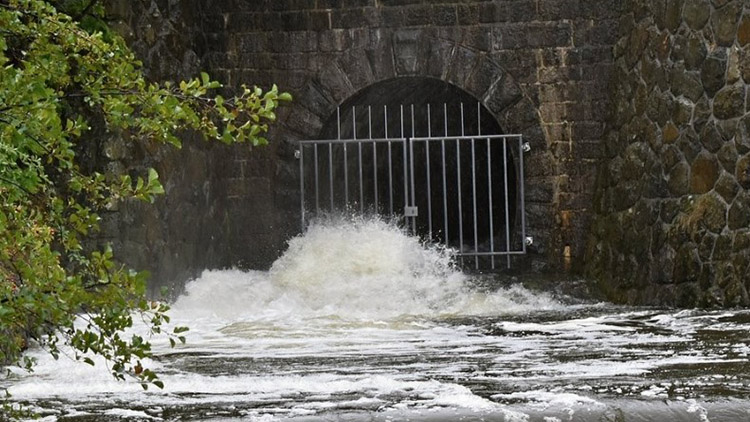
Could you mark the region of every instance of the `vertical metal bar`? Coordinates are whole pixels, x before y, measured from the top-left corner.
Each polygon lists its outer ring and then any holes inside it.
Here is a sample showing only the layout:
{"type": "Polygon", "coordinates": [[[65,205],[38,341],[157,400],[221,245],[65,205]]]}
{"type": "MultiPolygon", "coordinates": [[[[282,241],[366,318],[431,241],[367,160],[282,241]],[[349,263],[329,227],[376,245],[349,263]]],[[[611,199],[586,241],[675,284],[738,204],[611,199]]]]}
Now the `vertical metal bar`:
{"type": "MultiPolygon", "coordinates": [[[[374,210],[373,210],[376,214],[379,212],[378,201],[378,173],[377,150],[377,143],[372,141],[373,153],[373,168],[374,190],[374,210]]],[[[368,106],[368,133],[370,141],[373,137],[372,132],[372,113],[371,106],[368,106]]]]}
{"type": "MultiPolygon", "coordinates": [[[[474,249],[475,253],[479,253],[478,242],[477,205],[476,197],[477,193],[476,188],[476,167],[475,144],[475,140],[473,137],[471,140],[471,155],[472,159],[471,163],[472,181],[472,194],[473,216],[474,244],[474,249]]],[[[475,269],[479,270],[479,260],[478,255],[475,255],[475,269]]]]}
{"type": "MultiPolygon", "coordinates": [[[[463,226],[462,203],[461,168],[460,145],[460,140],[456,139],[457,183],[458,210],[459,224],[459,252],[463,254],[463,226]]],[[[463,102],[460,105],[461,131],[461,136],[465,136],[464,117],[464,111],[463,102]]],[[[462,256],[461,262],[464,261],[462,256]]]]}
{"type": "MultiPolygon", "coordinates": [[[[411,200],[410,206],[416,206],[415,195],[415,173],[413,147],[414,142],[411,139],[409,142],[410,178],[410,182],[411,200]]],[[[416,137],[415,129],[415,125],[414,104],[411,104],[411,126],[412,138],[416,137]]],[[[413,234],[416,234],[416,216],[412,216],[412,226],[413,234]]]]}
{"type": "MultiPolygon", "coordinates": [[[[358,150],[358,161],[359,181],[360,203],[360,213],[364,215],[364,195],[363,188],[364,190],[363,177],[363,172],[362,149],[362,142],[357,142],[358,150]]],[[[354,139],[357,139],[356,120],[356,110],[354,105],[352,109],[353,119],[353,127],[354,139]]]]}
{"type": "MultiPolygon", "coordinates": [[[[526,237],[525,203],[524,180],[524,157],[523,140],[520,135],[518,138],[518,152],[519,168],[517,176],[517,180],[519,185],[520,200],[521,230],[521,239],[522,251],[524,254],[527,252],[526,237]]],[[[507,178],[507,173],[505,177],[507,178]]]]}
{"type": "MultiPolygon", "coordinates": [[[[349,204],[349,196],[348,173],[348,160],[347,143],[343,143],[344,165],[344,174],[345,196],[344,207],[347,211],[349,204]]],[[[341,139],[340,128],[340,120],[339,122],[339,133],[338,139],[341,139]]]]}
{"type": "MultiPolygon", "coordinates": [[[[447,247],[449,241],[448,209],[447,196],[447,181],[446,158],[445,139],[441,139],[441,144],[442,173],[443,195],[444,228],[444,241],[447,247]]],[[[447,137],[448,135],[447,106],[444,102],[444,136],[447,137]]]]}
{"type": "MultiPolygon", "coordinates": [[[[403,178],[404,200],[404,207],[409,206],[408,171],[408,153],[407,144],[410,142],[403,142],[403,149],[402,147],[403,155],[403,178]]],[[[400,120],[401,138],[403,139],[405,134],[404,129],[404,114],[403,105],[400,105],[400,120]]],[[[404,221],[408,229],[408,218],[405,216],[404,221]]]]}
{"type": "Polygon", "coordinates": [[[305,188],[304,165],[304,145],[299,143],[299,158],[300,166],[299,164],[300,172],[300,190],[301,194],[300,198],[301,202],[301,229],[304,230],[305,228],[305,188]]]}
{"type": "MultiPolygon", "coordinates": [[[[388,150],[388,175],[389,197],[389,215],[393,216],[394,211],[393,188],[392,161],[392,144],[390,140],[387,142],[388,150]]],[[[385,136],[386,139],[388,139],[388,122],[387,105],[384,105],[385,136]]]]}
{"type": "MultiPolygon", "coordinates": [[[[328,143],[329,149],[329,177],[330,199],[330,212],[333,213],[334,209],[334,198],[333,175],[333,143],[328,143]]],[[[340,139],[340,117],[339,108],[337,108],[337,138],[340,139]]]]}
{"type": "MultiPolygon", "coordinates": [[[[494,254],[494,234],[493,197],[492,182],[491,159],[491,142],[489,138],[486,139],[487,145],[487,159],[488,173],[489,217],[489,227],[490,249],[491,254],[494,254]]],[[[477,113],[478,133],[481,137],[482,132],[481,117],[481,103],[477,101],[477,113]]],[[[494,255],[490,255],[491,265],[492,271],[496,268],[494,255]]]]}
{"type": "Polygon", "coordinates": [[[320,214],[319,193],[319,175],[318,152],[318,145],[317,143],[313,145],[314,151],[314,155],[313,157],[315,162],[314,164],[315,194],[316,214],[320,214]]]}
{"type": "MultiPolygon", "coordinates": [[[[494,239],[494,215],[493,206],[492,171],[491,146],[491,142],[489,138],[486,139],[487,147],[487,158],[488,180],[489,209],[489,225],[490,247],[490,252],[494,254],[495,250],[494,239]]],[[[491,268],[495,270],[495,256],[491,254],[491,268]]]]}
{"type": "MultiPolygon", "coordinates": [[[[428,219],[428,236],[431,241],[433,237],[432,207],[431,202],[432,202],[431,193],[431,177],[430,154],[430,144],[431,140],[427,140],[425,143],[426,153],[426,165],[427,187],[427,197],[428,219]]],[[[431,129],[431,110],[429,102],[427,105],[427,114],[428,134],[428,138],[432,138],[431,129]]]]}
{"type": "MultiPolygon", "coordinates": [[[[506,252],[510,252],[510,233],[509,212],[509,208],[507,168],[507,138],[502,138],[503,142],[503,162],[504,174],[505,214],[505,221],[506,243],[506,252]]],[[[511,261],[510,254],[506,255],[507,263],[507,268],[510,269],[511,265],[511,261]]]]}

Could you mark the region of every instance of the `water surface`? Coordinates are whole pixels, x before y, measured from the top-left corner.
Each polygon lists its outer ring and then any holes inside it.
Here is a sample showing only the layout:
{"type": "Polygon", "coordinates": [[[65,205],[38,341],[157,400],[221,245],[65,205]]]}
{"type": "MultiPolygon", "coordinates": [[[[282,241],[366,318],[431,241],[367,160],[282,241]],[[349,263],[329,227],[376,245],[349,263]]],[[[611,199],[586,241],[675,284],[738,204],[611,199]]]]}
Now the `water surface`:
{"type": "Polygon", "coordinates": [[[15,400],[31,405],[49,421],[163,420],[168,421],[543,421],[750,421],[750,310],[707,311],[628,308],[602,303],[587,303],[524,288],[521,284],[492,289],[453,268],[447,252],[427,247],[388,224],[373,220],[312,226],[305,236],[293,240],[287,253],[268,272],[210,271],[188,285],[187,293],[174,304],[173,322],[191,326],[188,344],[172,349],[162,342],[156,342],[156,358],[149,364],[162,375],[166,388],[144,392],[139,385],[111,380],[103,361],[93,368],[64,359],[54,361],[38,350],[30,352],[40,359],[35,374],[18,372],[6,381],[15,400]]]}

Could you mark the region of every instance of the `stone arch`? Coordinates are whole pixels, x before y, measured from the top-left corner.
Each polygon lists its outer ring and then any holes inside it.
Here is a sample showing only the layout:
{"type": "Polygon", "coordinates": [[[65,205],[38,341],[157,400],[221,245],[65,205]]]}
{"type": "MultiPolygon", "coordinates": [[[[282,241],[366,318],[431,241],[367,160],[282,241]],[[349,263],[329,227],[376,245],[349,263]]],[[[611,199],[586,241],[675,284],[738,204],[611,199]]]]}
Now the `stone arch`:
{"type": "MultiPolygon", "coordinates": [[[[432,149],[420,140],[409,145],[411,164],[407,166],[398,143],[394,154],[388,144],[368,144],[352,157],[341,149],[316,151],[321,156],[322,166],[327,168],[326,157],[331,157],[332,170],[338,177],[329,190],[318,191],[318,185],[305,186],[306,197],[316,197],[316,211],[319,194],[325,210],[355,210],[359,208],[366,213],[375,212],[382,215],[400,214],[406,204],[402,200],[408,179],[418,194],[412,196],[413,205],[422,210],[415,219],[413,229],[420,236],[448,244],[457,249],[461,246],[458,236],[447,238],[445,232],[476,233],[475,241],[478,245],[500,244],[506,233],[519,244],[520,227],[518,210],[518,146],[511,143],[503,148],[502,140],[473,139],[464,141],[430,141],[432,149]],[[359,184],[354,176],[340,181],[346,169],[351,176],[360,173],[359,184]],[[411,174],[407,180],[405,167],[409,167],[411,174]],[[345,191],[359,194],[343,197],[345,191]],[[329,195],[330,191],[336,191],[336,199],[329,195]]],[[[389,79],[369,85],[345,100],[324,122],[323,128],[315,139],[373,139],[435,136],[496,135],[505,133],[490,111],[468,92],[441,80],[428,77],[404,76],[389,79]]],[[[317,180],[318,172],[313,173],[308,159],[304,180],[317,180]]],[[[467,235],[465,245],[473,237],[467,235]]]]}
{"type": "Polygon", "coordinates": [[[343,102],[368,86],[393,78],[406,77],[429,77],[441,80],[462,89],[476,98],[490,111],[506,132],[524,134],[534,147],[545,147],[537,109],[514,77],[488,54],[462,44],[457,41],[441,38],[427,31],[416,29],[394,30],[375,29],[366,31],[358,30],[346,30],[351,44],[347,51],[338,55],[321,55],[314,65],[314,70],[296,96],[284,126],[300,138],[310,138],[319,132],[325,119],[343,102]]]}
{"type": "MultiPolygon", "coordinates": [[[[319,51],[310,60],[310,68],[295,95],[295,100],[281,118],[279,128],[282,137],[293,142],[287,145],[290,154],[284,154],[292,168],[296,165],[290,151],[295,148],[294,140],[315,139],[321,132],[326,121],[343,102],[367,87],[393,78],[424,77],[437,79],[461,89],[480,101],[507,134],[521,134],[531,146],[532,152],[525,155],[524,180],[526,195],[526,217],[527,233],[534,236],[536,242],[529,251],[543,255],[556,249],[559,239],[553,226],[556,188],[554,176],[559,170],[543,128],[539,110],[517,75],[512,74],[488,52],[466,45],[460,41],[441,37],[429,29],[358,29],[334,30],[344,38],[340,43],[347,48],[331,48],[331,52],[319,51]]],[[[297,190],[299,186],[287,186],[288,190],[297,190]]],[[[520,221],[520,214],[515,214],[516,221],[520,221]]],[[[525,262],[530,265],[537,258],[525,262]]]]}

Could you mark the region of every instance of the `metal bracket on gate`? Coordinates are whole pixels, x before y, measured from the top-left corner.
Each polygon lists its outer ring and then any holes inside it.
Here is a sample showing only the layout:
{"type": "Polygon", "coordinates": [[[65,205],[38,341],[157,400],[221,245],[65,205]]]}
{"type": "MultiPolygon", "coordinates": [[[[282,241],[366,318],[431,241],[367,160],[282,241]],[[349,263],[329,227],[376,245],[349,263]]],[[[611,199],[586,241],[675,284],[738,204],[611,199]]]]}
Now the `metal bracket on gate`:
{"type": "Polygon", "coordinates": [[[407,217],[417,217],[418,215],[418,207],[414,206],[405,206],[404,209],[404,216],[407,217]]]}

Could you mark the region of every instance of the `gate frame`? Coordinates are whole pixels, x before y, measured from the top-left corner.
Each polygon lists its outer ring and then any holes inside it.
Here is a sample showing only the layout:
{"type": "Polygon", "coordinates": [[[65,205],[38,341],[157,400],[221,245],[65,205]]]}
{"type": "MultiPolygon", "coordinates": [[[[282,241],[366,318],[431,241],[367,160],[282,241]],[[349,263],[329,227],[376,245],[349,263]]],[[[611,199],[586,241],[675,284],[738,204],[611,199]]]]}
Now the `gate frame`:
{"type": "MultiPolygon", "coordinates": [[[[414,144],[420,142],[425,143],[427,162],[429,167],[429,145],[433,142],[440,142],[442,150],[442,166],[444,217],[447,231],[447,202],[445,150],[445,141],[454,141],[458,149],[461,142],[471,142],[472,158],[472,183],[474,252],[463,252],[463,226],[461,188],[458,188],[459,224],[459,249],[454,255],[462,260],[474,256],[475,268],[479,270],[479,257],[490,257],[494,271],[496,257],[507,256],[507,269],[511,269],[511,256],[527,254],[527,245],[532,245],[533,239],[527,236],[526,229],[524,173],[524,153],[529,151],[530,147],[521,134],[481,135],[480,104],[476,103],[479,133],[475,135],[465,135],[464,106],[461,102],[461,136],[447,136],[447,104],[444,104],[445,132],[443,136],[433,136],[431,132],[431,119],[430,104],[427,104],[427,119],[428,135],[424,137],[415,136],[414,105],[411,105],[412,137],[404,134],[404,106],[400,105],[400,117],[401,137],[388,137],[388,109],[384,105],[384,138],[372,138],[372,106],[367,107],[368,115],[369,137],[357,138],[356,117],[356,106],[352,107],[353,138],[341,139],[341,110],[337,107],[337,139],[317,140],[299,140],[295,156],[300,162],[300,188],[301,226],[304,231],[306,224],[305,175],[305,146],[313,146],[315,167],[315,181],[316,211],[320,211],[319,196],[318,145],[327,145],[329,150],[328,164],[331,210],[334,211],[333,167],[333,145],[342,145],[344,156],[344,204],[349,204],[348,159],[347,146],[356,145],[359,151],[358,160],[360,203],[364,212],[362,144],[372,144],[374,152],[373,160],[374,168],[377,173],[377,143],[388,143],[389,205],[391,215],[400,215],[394,212],[391,147],[393,143],[401,144],[403,156],[404,209],[402,215],[406,229],[415,235],[418,212],[415,193],[414,144]],[[487,158],[490,214],[490,252],[479,252],[478,247],[475,142],[486,140],[488,154],[487,158]],[[499,141],[503,143],[503,179],[505,214],[505,251],[495,251],[492,208],[491,141],[499,141]],[[520,248],[513,249],[511,245],[508,188],[508,142],[517,139],[516,151],[517,160],[516,173],[518,193],[516,214],[520,213],[520,248]]],[[[427,171],[429,242],[433,242],[432,229],[432,200],[430,180],[431,174],[427,171]]],[[[456,159],[458,183],[460,187],[460,148],[456,159]]],[[[378,178],[375,174],[375,204],[378,204],[378,178]]],[[[446,248],[448,239],[446,230],[446,248]]]]}

